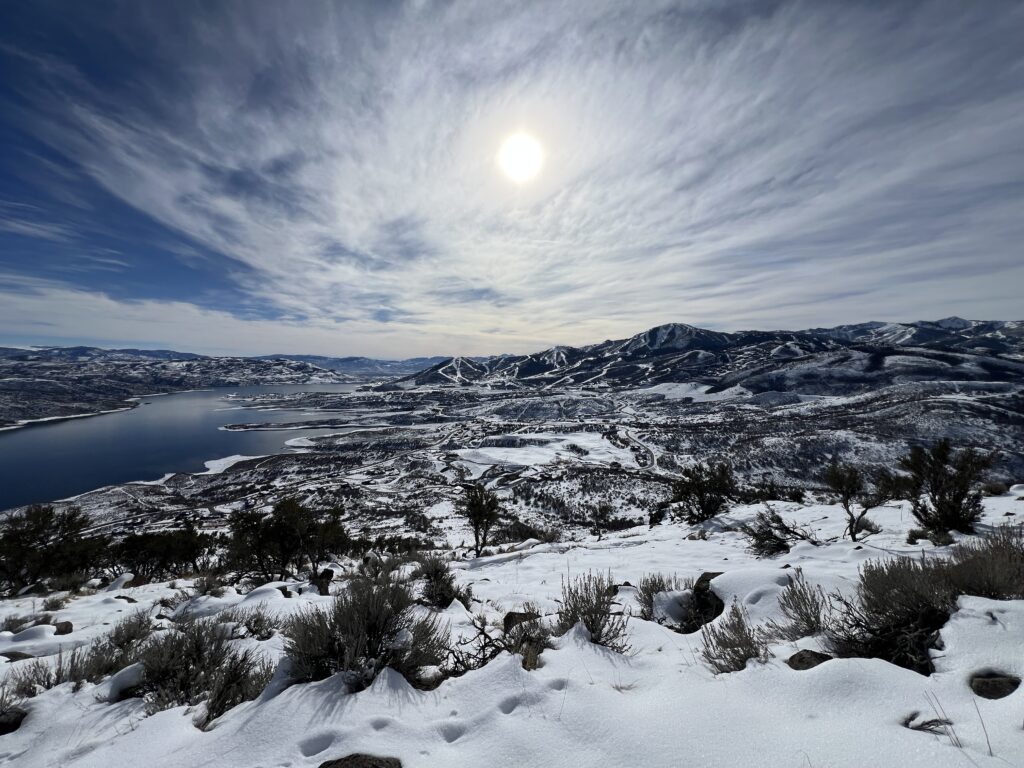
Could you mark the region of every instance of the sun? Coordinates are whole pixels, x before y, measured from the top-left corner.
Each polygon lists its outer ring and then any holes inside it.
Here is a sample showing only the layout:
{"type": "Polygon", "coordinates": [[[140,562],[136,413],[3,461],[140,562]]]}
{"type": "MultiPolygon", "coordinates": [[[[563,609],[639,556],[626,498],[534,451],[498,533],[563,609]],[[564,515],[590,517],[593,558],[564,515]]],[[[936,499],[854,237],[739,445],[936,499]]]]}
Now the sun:
{"type": "Polygon", "coordinates": [[[523,184],[532,180],[539,174],[544,162],[544,151],[539,141],[527,133],[520,132],[508,136],[502,144],[496,158],[498,166],[507,177],[516,184],[523,184]]]}

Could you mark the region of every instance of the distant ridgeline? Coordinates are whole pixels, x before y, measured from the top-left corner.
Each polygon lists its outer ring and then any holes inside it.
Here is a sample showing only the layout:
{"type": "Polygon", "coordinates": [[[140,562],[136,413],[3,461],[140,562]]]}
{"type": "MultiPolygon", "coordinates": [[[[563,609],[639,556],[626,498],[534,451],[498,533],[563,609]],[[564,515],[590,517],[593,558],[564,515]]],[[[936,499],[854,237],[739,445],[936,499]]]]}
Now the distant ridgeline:
{"type": "Polygon", "coordinates": [[[699,382],[710,386],[709,393],[740,386],[751,393],[798,392],[805,394],[853,394],[895,384],[918,382],[1024,382],[1024,321],[969,321],[954,317],[934,322],[896,323],[875,322],[801,331],[748,331],[729,333],[706,330],[683,324],[662,325],[624,340],[611,340],[584,347],[560,346],[529,355],[447,359],[402,380],[406,384],[506,384],[516,386],[640,386],[671,382],[699,382]]]}

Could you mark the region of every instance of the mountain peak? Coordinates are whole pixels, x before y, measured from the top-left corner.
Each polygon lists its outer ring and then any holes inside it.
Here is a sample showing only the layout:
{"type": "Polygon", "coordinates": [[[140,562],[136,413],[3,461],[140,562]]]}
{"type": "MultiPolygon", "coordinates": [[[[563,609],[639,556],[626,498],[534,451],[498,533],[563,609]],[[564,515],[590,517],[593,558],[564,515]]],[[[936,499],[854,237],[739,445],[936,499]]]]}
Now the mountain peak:
{"type": "Polygon", "coordinates": [[[970,321],[957,316],[950,316],[936,321],[935,324],[940,327],[951,330],[963,330],[971,327],[973,323],[970,321]]]}

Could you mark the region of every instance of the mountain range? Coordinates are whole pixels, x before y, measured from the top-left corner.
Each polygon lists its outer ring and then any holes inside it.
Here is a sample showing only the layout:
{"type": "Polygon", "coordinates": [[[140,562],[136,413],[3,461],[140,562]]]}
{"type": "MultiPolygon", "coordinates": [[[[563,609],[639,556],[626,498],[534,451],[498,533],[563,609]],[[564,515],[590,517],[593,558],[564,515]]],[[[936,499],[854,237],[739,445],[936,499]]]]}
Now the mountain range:
{"type": "Polygon", "coordinates": [[[556,346],[533,354],[483,357],[421,357],[399,360],[290,354],[267,355],[250,358],[221,358],[171,350],[109,349],[88,346],[16,348],[0,346],[0,360],[6,364],[91,366],[104,364],[192,362],[206,367],[214,361],[278,362],[331,373],[333,381],[388,378],[400,385],[468,385],[546,387],[575,386],[642,386],[670,382],[703,383],[713,391],[739,385],[752,392],[785,391],[828,394],[856,392],[894,383],[917,381],[1024,381],[1024,321],[975,321],[952,317],[939,320],[904,323],[873,322],[794,331],[715,331],[679,323],[660,325],[630,337],[580,347],[556,346]]]}
{"type": "MultiPolygon", "coordinates": [[[[27,348],[0,347],[0,360],[35,361],[48,361],[72,363],[204,360],[227,359],[208,355],[170,350],[153,350],[130,348],[112,349],[90,346],[61,347],[57,346],[43,346],[27,348]]],[[[400,360],[378,359],[357,356],[339,357],[293,354],[273,354],[247,358],[234,358],[230,359],[276,360],[296,362],[357,377],[399,376],[405,374],[414,373],[449,359],[445,357],[420,357],[400,360]]]]}
{"type": "Polygon", "coordinates": [[[745,331],[729,333],[680,324],[663,324],[631,337],[580,347],[558,346],[529,355],[503,355],[487,358],[451,358],[402,379],[402,383],[419,385],[472,384],[551,387],[568,386],[638,386],[668,382],[697,382],[710,385],[712,390],[741,385],[752,392],[799,391],[809,394],[843,394],[908,381],[1024,381],[1024,321],[971,321],[951,316],[942,320],[907,323],[874,322],[798,331],[745,331]]]}

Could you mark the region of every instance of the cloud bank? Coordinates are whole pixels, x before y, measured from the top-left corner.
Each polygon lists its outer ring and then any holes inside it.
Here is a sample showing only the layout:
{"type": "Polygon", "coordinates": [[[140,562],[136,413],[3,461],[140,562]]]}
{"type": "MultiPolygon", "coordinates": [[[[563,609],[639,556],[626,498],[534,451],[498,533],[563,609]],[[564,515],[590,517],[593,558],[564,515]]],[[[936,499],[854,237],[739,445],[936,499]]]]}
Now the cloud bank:
{"type": "Polygon", "coordinates": [[[32,176],[30,161],[0,191],[0,238],[74,243],[90,278],[41,272],[37,262],[5,248],[0,279],[0,324],[10,339],[85,339],[243,353],[286,351],[387,356],[524,352],[555,343],[586,344],[672,320],[725,329],[817,326],[872,319],[908,320],[954,314],[986,318],[1023,318],[1024,166],[1024,6],[1014,3],[685,2],[593,3],[328,3],[128,4],[107,16],[76,19],[78,45],[45,45],[8,32],[0,46],[6,61],[32,72],[7,95],[12,124],[44,145],[58,171],[32,176]],[[123,241],[113,255],[98,250],[92,190],[162,229],[177,245],[160,258],[180,262],[175,296],[159,291],[156,267],[140,264],[130,291],[124,282],[143,239],[123,241]],[[504,137],[525,130],[545,145],[545,167],[537,181],[517,187],[498,173],[494,156],[504,137]],[[204,290],[203,269],[226,282],[218,291],[204,290]],[[19,199],[20,183],[39,185],[41,198],[19,199]]]}

